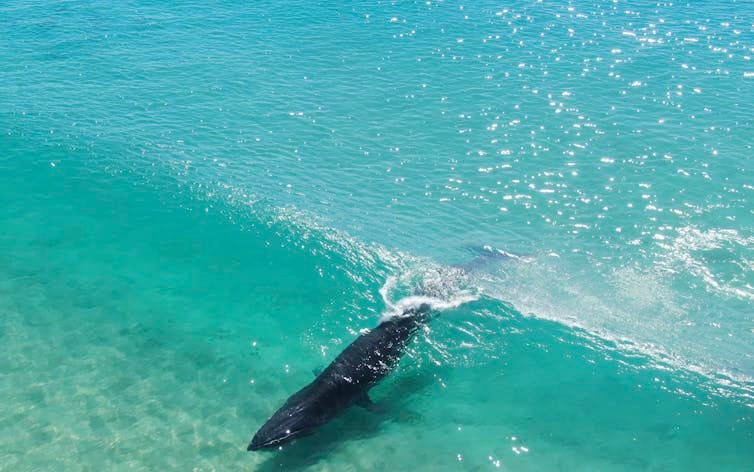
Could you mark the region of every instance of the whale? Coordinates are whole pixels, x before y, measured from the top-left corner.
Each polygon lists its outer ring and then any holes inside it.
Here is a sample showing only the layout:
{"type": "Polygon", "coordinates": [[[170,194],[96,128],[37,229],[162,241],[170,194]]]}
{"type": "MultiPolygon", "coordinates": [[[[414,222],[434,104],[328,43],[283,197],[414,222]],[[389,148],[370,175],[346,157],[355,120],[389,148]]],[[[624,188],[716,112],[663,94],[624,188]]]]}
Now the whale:
{"type": "Polygon", "coordinates": [[[369,391],[383,379],[396,367],[413,336],[430,317],[431,308],[429,304],[423,303],[384,320],[373,329],[360,335],[338,355],[336,359],[310,383],[291,396],[258,430],[249,444],[247,450],[281,449],[283,445],[301,437],[309,435],[354,405],[372,409],[374,405],[369,397],[369,391]]]}
{"type": "MultiPolygon", "coordinates": [[[[325,369],[310,383],[292,395],[258,430],[247,447],[249,451],[277,449],[298,438],[309,435],[354,405],[374,410],[374,405],[369,397],[369,391],[382,380],[396,367],[415,333],[431,319],[431,313],[439,307],[418,301],[407,307],[397,310],[396,314],[384,320],[373,329],[361,334],[325,369]]],[[[420,298],[425,297],[435,300],[442,300],[448,288],[446,284],[452,285],[452,281],[470,273],[483,270],[497,260],[528,260],[530,256],[517,254],[486,246],[468,246],[475,256],[471,261],[439,271],[438,276],[429,279],[414,290],[420,298]]]]}

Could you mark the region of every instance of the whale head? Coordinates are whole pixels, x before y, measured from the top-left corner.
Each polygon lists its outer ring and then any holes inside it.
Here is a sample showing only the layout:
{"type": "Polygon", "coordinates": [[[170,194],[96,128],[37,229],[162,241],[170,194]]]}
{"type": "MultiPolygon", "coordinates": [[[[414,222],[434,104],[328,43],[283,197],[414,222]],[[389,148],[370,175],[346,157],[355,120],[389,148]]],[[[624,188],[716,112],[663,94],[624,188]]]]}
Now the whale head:
{"type": "Polygon", "coordinates": [[[276,448],[297,438],[311,433],[317,427],[323,423],[321,416],[314,405],[305,402],[297,404],[282,406],[257,432],[246,450],[252,451],[276,448]]]}

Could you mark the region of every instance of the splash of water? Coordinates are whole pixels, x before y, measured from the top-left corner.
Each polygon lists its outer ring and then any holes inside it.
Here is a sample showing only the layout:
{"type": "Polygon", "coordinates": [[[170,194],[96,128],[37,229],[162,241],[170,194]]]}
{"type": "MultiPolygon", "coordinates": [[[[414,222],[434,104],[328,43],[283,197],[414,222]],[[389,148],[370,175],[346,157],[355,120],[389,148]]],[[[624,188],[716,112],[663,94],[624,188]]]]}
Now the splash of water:
{"type": "MultiPolygon", "coordinates": [[[[387,309],[381,317],[381,322],[394,316],[400,316],[409,311],[418,309],[423,305],[428,305],[432,311],[443,311],[456,308],[462,305],[479,299],[479,294],[462,284],[466,279],[466,275],[463,271],[451,268],[447,270],[436,268],[427,274],[419,275],[419,282],[413,287],[414,294],[402,297],[394,301],[392,294],[400,289],[400,279],[395,276],[388,277],[379,292],[387,309]]],[[[409,280],[414,278],[416,274],[410,273],[403,277],[409,280]]]]}

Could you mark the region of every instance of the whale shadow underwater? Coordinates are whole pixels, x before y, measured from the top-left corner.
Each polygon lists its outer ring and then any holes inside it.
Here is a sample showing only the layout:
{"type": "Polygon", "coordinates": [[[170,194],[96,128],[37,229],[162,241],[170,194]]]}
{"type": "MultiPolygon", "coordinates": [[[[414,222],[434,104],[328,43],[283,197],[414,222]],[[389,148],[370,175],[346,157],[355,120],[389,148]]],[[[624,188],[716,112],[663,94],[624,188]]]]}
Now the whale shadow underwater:
{"type": "MultiPolygon", "coordinates": [[[[356,404],[368,410],[377,410],[369,396],[369,391],[379,383],[394,370],[416,332],[431,319],[432,306],[427,303],[420,303],[384,320],[374,328],[360,335],[337,356],[335,360],[310,383],[292,395],[258,430],[247,447],[249,451],[279,449],[298,438],[311,435],[356,404]]],[[[488,264],[491,260],[513,258],[512,254],[502,251],[492,251],[485,248],[482,253],[469,263],[454,267],[464,273],[488,264]]]]}

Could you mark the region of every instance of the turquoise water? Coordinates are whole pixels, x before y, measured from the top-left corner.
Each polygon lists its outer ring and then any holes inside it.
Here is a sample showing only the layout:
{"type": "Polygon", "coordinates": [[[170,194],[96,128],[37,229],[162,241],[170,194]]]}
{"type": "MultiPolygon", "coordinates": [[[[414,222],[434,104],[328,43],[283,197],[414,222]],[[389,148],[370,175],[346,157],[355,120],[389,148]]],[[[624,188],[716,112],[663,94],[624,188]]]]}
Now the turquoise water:
{"type": "Polygon", "coordinates": [[[754,136],[754,5],[750,2],[426,2],[315,4],[308,2],[19,2],[0,2],[0,341],[0,470],[754,470],[754,169],[750,136],[754,136]],[[277,454],[244,451],[256,428],[365,328],[372,327],[404,297],[438,282],[449,302],[472,294],[474,300],[444,311],[416,339],[400,366],[372,395],[384,413],[355,410],[277,454]],[[482,245],[526,255],[519,260],[496,261],[463,276],[449,266],[470,261],[482,245]]]}

